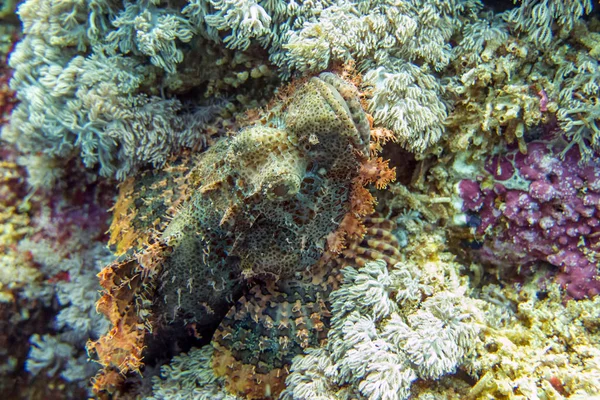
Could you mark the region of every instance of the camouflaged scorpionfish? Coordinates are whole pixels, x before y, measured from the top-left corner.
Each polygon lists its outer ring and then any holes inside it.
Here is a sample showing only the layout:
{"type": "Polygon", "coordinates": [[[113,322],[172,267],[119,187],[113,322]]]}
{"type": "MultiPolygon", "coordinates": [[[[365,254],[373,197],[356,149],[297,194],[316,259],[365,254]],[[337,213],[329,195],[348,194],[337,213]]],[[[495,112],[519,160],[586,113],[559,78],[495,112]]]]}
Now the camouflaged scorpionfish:
{"type": "Polygon", "coordinates": [[[348,201],[351,182],[358,172],[359,154],[366,154],[369,137],[369,125],[355,95],[354,89],[332,74],[327,73],[312,79],[296,92],[284,112],[280,126],[256,125],[244,129],[231,139],[222,141],[209,149],[195,169],[195,174],[201,182],[189,201],[178,213],[163,233],[163,239],[170,242],[175,249],[164,265],[160,290],[162,303],[159,308],[201,325],[219,321],[229,308],[243,277],[272,277],[279,280],[291,277],[315,264],[324,252],[327,235],[335,230],[340,220],[349,209],[348,201]]]}
{"type": "Polygon", "coordinates": [[[99,275],[107,294],[99,301],[98,309],[106,314],[115,326],[109,334],[87,346],[106,368],[96,378],[96,391],[113,386],[118,374],[140,370],[145,335],[161,320],[163,324],[179,320],[192,325],[203,334],[211,333],[250,282],[281,281],[299,276],[317,262],[326,249],[326,240],[349,210],[351,183],[358,174],[361,161],[367,157],[370,129],[366,116],[359,103],[356,88],[330,73],[323,73],[298,88],[288,99],[273,107],[260,125],[248,126],[231,138],[223,139],[201,154],[189,157],[187,165],[172,163],[161,171],[150,173],[126,184],[116,206],[112,232],[112,243],[120,241],[122,253],[130,247],[146,247],[133,255],[110,265],[99,275]],[[166,222],[169,208],[177,211],[170,222],[166,222]]]}

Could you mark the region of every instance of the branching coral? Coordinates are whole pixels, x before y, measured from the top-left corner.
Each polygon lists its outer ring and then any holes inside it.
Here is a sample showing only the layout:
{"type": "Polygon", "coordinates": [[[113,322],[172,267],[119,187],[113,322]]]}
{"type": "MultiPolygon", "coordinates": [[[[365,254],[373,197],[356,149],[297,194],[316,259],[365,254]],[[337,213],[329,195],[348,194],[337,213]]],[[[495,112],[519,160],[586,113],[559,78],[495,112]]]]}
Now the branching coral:
{"type": "Polygon", "coordinates": [[[452,109],[445,123],[448,132],[447,143],[454,152],[463,152],[470,148],[475,157],[480,157],[476,149],[481,148],[484,153],[496,142],[503,140],[509,143],[518,142],[520,146],[524,146],[524,136],[526,131],[548,119],[550,112],[556,112],[557,105],[553,100],[556,94],[550,83],[550,78],[543,73],[547,68],[546,64],[537,60],[536,54],[531,46],[510,36],[506,25],[497,16],[465,25],[461,40],[455,48],[453,61],[457,74],[453,77],[449,77],[445,86],[447,96],[454,99],[452,109]],[[542,106],[542,95],[546,95],[546,104],[542,106]]]}

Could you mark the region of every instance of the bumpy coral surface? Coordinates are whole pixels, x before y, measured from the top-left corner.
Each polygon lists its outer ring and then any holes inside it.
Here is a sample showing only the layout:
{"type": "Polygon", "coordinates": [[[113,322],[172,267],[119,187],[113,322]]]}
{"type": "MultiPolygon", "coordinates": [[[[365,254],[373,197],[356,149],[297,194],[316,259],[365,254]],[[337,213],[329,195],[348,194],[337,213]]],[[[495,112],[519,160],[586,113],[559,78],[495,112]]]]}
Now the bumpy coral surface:
{"type": "Polygon", "coordinates": [[[592,297],[600,292],[600,281],[598,277],[598,257],[600,249],[600,163],[595,159],[582,166],[580,154],[576,147],[567,148],[565,152],[560,146],[543,141],[537,141],[527,144],[527,155],[513,149],[490,157],[485,163],[485,173],[474,180],[464,179],[458,185],[459,196],[463,201],[463,209],[471,214],[467,218],[472,225],[476,225],[476,235],[484,240],[484,246],[478,253],[482,260],[501,266],[523,266],[538,261],[545,261],[561,269],[557,277],[573,298],[592,297]]]}
{"type": "Polygon", "coordinates": [[[598,371],[600,364],[600,298],[564,301],[563,290],[555,282],[540,291],[539,274],[517,285],[490,285],[483,288],[480,297],[488,302],[485,311],[488,327],[481,336],[481,341],[474,343],[476,356],[469,371],[477,371],[478,381],[462,398],[484,399],[495,398],[519,398],[592,399],[600,390],[598,371]]]}

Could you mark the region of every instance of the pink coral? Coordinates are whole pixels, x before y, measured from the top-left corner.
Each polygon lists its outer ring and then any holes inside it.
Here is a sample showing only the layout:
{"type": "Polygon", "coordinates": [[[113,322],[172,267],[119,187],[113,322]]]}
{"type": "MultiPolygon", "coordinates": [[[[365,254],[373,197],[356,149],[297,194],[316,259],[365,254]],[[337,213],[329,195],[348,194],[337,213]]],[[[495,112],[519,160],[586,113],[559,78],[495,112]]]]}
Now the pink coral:
{"type": "Polygon", "coordinates": [[[483,247],[477,251],[482,261],[497,265],[522,266],[538,261],[545,261],[559,268],[557,279],[566,289],[568,294],[574,298],[592,297],[600,292],[600,279],[598,271],[600,256],[600,161],[594,160],[583,166],[578,150],[572,147],[561,156],[561,147],[544,141],[537,141],[527,144],[527,154],[521,154],[516,148],[488,159],[485,166],[488,176],[477,179],[461,181],[458,186],[459,194],[463,202],[463,210],[477,214],[481,222],[475,233],[485,241],[483,247]]]}

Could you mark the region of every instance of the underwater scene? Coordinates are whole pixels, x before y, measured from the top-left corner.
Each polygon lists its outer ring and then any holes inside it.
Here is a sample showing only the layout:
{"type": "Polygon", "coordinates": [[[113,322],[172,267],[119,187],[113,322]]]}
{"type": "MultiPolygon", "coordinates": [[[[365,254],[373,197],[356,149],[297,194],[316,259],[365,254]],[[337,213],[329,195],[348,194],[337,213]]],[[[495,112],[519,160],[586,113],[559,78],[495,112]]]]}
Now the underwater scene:
{"type": "Polygon", "coordinates": [[[254,400],[492,400],[600,400],[600,1],[589,0],[0,0],[0,400],[254,400]]]}

